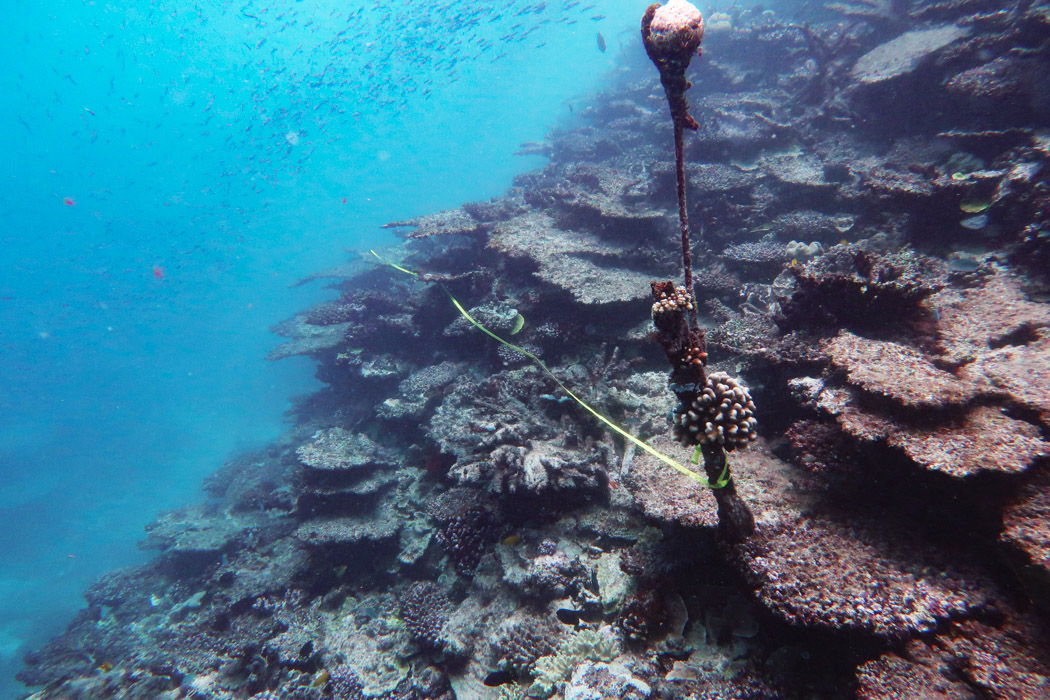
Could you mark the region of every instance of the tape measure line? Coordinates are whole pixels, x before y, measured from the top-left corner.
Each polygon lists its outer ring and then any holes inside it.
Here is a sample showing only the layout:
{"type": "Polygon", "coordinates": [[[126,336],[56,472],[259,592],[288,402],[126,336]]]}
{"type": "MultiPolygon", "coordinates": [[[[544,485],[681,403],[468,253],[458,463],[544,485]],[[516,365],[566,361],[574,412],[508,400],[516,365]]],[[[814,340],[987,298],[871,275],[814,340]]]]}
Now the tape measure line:
{"type": "MultiPolygon", "coordinates": [[[[700,474],[686,467],[630,433],[593,408],[574,393],[556,376],[538,356],[502,338],[474,319],[453,295],[445,290],[455,307],[467,321],[490,337],[528,358],[549,375],[569,397],[613,431],[673,469],[691,479],[712,489],[724,488],[728,483],[728,462],[724,468],[717,481],[713,482],[700,474]]],[[[409,275],[418,277],[419,274],[385,260],[372,249],[372,254],[384,264],[409,275]]]]}

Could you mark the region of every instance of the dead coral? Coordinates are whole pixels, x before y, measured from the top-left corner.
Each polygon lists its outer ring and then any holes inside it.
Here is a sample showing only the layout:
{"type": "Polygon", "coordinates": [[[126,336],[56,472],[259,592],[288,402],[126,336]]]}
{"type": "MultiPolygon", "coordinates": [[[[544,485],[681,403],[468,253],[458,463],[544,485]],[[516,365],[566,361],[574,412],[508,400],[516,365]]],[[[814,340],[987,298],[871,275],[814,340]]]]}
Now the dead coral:
{"type": "Polygon", "coordinates": [[[341,343],[346,332],[352,324],[348,322],[320,326],[311,324],[306,314],[301,314],[271,327],[270,331],[277,335],[293,339],[275,347],[267,354],[266,359],[273,361],[299,355],[313,355],[332,350],[341,343]]]}
{"type": "Polygon", "coordinates": [[[971,29],[950,24],[932,28],[907,32],[873,49],[858,60],[853,69],[853,76],[863,85],[885,82],[912,72],[924,61],[928,59],[946,46],[968,35],[971,29]]]}
{"type": "Polygon", "coordinates": [[[626,248],[597,239],[596,235],[558,228],[550,216],[536,211],[496,225],[489,237],[489,247],[514,258],[527,260],[538,268],[536,274],[539,279],[569,292],[578,302],[597,305],[634,300],[645,296],[651,273],[623,266],[626,248]]]}
{"type": "Polygon", "coordinates": [[[572,420],[566,415],[562,429],[540,407],[552,407],[558,403],[542,399],[556,389],[534,367],[507,370],[491,377],[480,393],[475,386],[460,387],[450,393],[436,409],[429,423],[428,435],[440,445],[445,453],[457,457],[449,473],[461,485],[480,486],[494,493],[588,492],[598,489],[604,469],[611,456],[609,444],[583,440],[591,446],[581,449],[581,426],[573,427],[572,420]]]}
{"type": "Polygon", "coordinates": [[[355,471],[367,473],[370,468],[391,464],[389,459],[382,456],[379,446],[364,434],[353,433],[340,428],[333,428],[326,431],[319,431],[312,440],[299,446],[296,451],[302,464],[309,469],[331,474],[355,471]]]}
{"type": "Polygon", "coordinates": [[[475,235],[481,233],[481,228],[477,219],[462,209],[443,211],[406,220],[393,222],[384,225],[383,228],[409,228],[414,229],[403,235],[406,239],[422,239],[434,236],[463,235],[475,235]]]}

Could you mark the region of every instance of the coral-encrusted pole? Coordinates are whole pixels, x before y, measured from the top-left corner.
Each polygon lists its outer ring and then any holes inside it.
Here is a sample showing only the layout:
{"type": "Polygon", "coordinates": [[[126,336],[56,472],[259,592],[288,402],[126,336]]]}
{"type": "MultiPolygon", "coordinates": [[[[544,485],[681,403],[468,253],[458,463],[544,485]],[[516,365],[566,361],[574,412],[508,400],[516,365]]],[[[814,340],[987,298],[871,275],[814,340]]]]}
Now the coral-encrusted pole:
{"type": "Polygon", "coordinates": [[[755,530],[754,519],[746,504],[737,493],[727,463],[726,452],[746,445],[757,436],[755,431],[754,406],[747,388],[723,373],[705,375],[707,360],[705,334],[697,322],[686,199],[684,155],[684,129],[697,130],[699,125],[688,112],[685,91],[692,85],[686,78],[686,70],[693,56],[699,53],[704,31],[702,14],[686,0],[671,0],[665,5],[652,5],[646,10],[641,23],[642,38],[647,53],[658,69],[669,105],[674,127],[677,191],[685,286],[677,288],[671,281],[651,283],[654,302],[652,310],[656,339],[662,346],[672,366],[669,386],[680,401],[675,411],[675,436],[683,446],[699,446],[709,482],[713,484],[719,512],[719,532],[729,542],[740,542],[755,530]]]}
{"type": "MultiPolygon", "coordinates": [[[[692,299],[694,293],[686,197],[684,159],[684,129],[697,130],[699,125],[689,113],[685,92],[691,85],[686,76],[686,71],[694,55],[698,56],[704,32],[702,14],[691,4],[683,0],[672,0],[666,5],[650,5],[643,16],[641,27],[643,42],[648,55],[658,68],[670,109],[673,122],[676,162],[677,190],[684,270],[685,287],[692,299]]],[[[695,309],[691,314],[695,326],[695,309]]]]}

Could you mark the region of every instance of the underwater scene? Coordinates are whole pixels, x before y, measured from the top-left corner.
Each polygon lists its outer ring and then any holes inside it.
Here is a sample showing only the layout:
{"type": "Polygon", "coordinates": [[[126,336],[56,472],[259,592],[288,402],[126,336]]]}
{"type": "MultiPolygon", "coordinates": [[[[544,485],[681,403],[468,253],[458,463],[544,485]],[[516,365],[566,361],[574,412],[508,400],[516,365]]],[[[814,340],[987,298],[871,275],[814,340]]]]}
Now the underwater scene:
{"type": "Polygon", "coordinates": [[[1046,0],[814,0],[697,4],[684,0],[369,0],[351,4],[325,0],[57,0],[9,9],[0,117],[8,136],[0,200],[0,466],[0,699],[279,700],[919,699],[1050,699],[1050,3],[1046,0]]]}

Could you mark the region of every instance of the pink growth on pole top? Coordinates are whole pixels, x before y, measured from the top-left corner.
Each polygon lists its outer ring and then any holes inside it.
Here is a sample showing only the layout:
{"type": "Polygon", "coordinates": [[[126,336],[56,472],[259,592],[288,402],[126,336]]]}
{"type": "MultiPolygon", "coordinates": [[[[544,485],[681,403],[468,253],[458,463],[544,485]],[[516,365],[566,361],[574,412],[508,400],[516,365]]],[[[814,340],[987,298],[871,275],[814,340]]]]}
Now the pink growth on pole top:
{"type": "Polygon", "coordinates": [[[701,44],[704,32],[703,18],[699,10],[686,0],[672,0],[660,7],[654,13],[649,29],[651,34],[650,41],[661,51],[671,53],[686,52],[690,54],[696,51],[701,44]]]}

